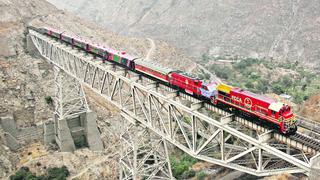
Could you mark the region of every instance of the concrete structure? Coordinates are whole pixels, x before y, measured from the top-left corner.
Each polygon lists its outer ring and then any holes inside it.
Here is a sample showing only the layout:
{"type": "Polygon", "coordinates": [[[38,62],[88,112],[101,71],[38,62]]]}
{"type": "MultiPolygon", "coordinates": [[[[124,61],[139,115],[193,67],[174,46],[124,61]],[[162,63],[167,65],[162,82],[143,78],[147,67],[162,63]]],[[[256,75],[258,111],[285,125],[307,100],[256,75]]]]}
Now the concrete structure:
{"type": "Polygon", "coordinates": [[[5,132],[4,134],[6,143],[6,145],[11,149],[9,150],[16,151],[21,147],[20,144],[16,138],[9,133],[5,132]]]}
{"type": "Polygon", "coordinates": [[[55,94],[54,98],[55,113],[54,120],[55,136],[55,140],[59,147],[61,151],[73,151],[78,148],[87,147],[92,150],[97,151],[103,150],[103,146],[97,126],[96,121],[96,116],[89,108],[81,85],[78,81],[71,77],[66,75],[65,73],[58,68],[54,67],[55,79],[55,94]]]}
{"type": "Polygon", "coordinates": [[[90,111],[86,113],[86,117],[84,123],[85,132],[88,145],[91,150],[95,151],[99,151],[104,149],[103,144],[100,137],[100,133],[97,127],[96,118],[97,120],[96,114],[91,111],[90,111]]]}
{"type": "Polygon", "coordinates": [[[33,126],[22,128],[17,128],[13,116],[5,116],[7,117],[2,117],[0,118],[1,122],[1,126],[5,133],[5,137],[7,145],[10,149],[14,151],[18,150],[21,146],[35,141],[41,141],[42,143],[43,128],[42,124],[40,124],[33,126]]]}
{"type": "Polygon", "coordinates": [[[55,129],[56,137],[55,139],[61,151],[66,152],[74,151],[76,149],[73,138],[72,139],[71,131],[68,125],[67,119],[58,119],[58,117],[55,117],[55,129]]]}
{"type": "Polygon", "coordinates": [[[4,132],[9,133],[13,136],[16,137],[17,135],[17,131],[15,122],[13,116],[5,116],[7,117],[2,117],[0,118],[1,122],[2,130],[3,128],[4,132]]]}
{"type": "Polygon", "coordinates": [[[97,126],[96,121],[96,114],[89,110],[88,112],[85,112],[73,117],[69,117],[64,119],[59,119],[56,115],[55,122],[55,140],[59,146],[61,151],[69,152],[77,149],[78,148],[87,147],[91,150],[96,151],[100,151],[104,149],[97,126]]]}
{"type": "Polygon", "coordinates": [[[35,55],[40,55],[40,54],[37,49],[32,40],[30,35],[27,35],[26,38],[26,46],[27,52],[34,55],[37,54],[35,55]]]}

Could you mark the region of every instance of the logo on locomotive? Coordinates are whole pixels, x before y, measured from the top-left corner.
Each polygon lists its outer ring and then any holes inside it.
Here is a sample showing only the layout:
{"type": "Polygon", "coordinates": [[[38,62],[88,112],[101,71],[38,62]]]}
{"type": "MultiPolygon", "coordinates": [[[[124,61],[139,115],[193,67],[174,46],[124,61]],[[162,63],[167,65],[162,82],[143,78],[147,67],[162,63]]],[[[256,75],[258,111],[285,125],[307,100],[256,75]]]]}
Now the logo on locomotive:
{"type": "Polygon", "coordinates": [[[251,108],[252,106],[252,100],[251,99],[247,97],[246,99],[245,97],[244,103],[246,107],[251,108]]]}
{"type": "Polygon", "coordinates": [[[242,101],[240,97],[232,96],[232,100],[242,103],[242,101]]]}

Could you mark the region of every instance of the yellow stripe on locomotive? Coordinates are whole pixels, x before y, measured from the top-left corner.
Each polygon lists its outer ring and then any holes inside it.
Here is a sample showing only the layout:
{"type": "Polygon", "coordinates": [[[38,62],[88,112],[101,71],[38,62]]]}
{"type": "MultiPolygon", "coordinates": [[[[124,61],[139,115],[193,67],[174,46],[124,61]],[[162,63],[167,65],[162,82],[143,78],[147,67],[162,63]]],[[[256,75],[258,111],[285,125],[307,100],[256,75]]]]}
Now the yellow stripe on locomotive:
{"type": "Polygon", "coordinates": [[[225,93],[230,94],[230,92],[233,88],[233,87],[226,84],[221,83],[221,85],[220,83],[217,87],[217,90],[225,93]]]}

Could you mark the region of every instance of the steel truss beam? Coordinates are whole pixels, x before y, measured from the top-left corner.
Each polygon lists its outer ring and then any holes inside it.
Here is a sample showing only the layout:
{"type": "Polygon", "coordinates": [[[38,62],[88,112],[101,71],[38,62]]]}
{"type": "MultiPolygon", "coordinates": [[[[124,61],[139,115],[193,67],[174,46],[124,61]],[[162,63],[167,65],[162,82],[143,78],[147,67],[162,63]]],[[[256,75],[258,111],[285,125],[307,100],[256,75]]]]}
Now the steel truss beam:
{"type": "Polygon", "coordinates": [[[171,169],[169,159],[167,148],[166,141],[158,136],[153,135],[147,128],[130,123],[127,128],[125,132],[121,136],[121,138],[123,143],[120,161],[120,179],[129,180],[134,179],[172,179],[171,169]]]}
{"type": "Polygon", "coordinates": [[[221,111],[227,117],[219,118],[212,118],[210,110],[193,106],[192,108],[182,103],[183,100],[179,100],[178,92],[161,89],[161,85],[148,86],[156,83],[133,72],[125,70],[108,62],[105,64],[101,64],[101,60],[92,57],[35,32],[31,30],[30,34],[35,45],[43,57],[56,66],[62,69],[71,76],[90,88],[102,97],[121,110],[121,115],[127,120],[133,123],[138,122],[177,147],[196,158],[209,162],[258,176],[265,176],[283,173],[309,173],[311,168],[309,160],[313,155],[292,149],[288,152],[285,147],[290,148],[285,145],[275,141],[268,133],[260,135],[258,131],[251,130],[242,125],[232,117],[229,113],[221,111]]]}
{"type": "Polygon", "coordinates": [[[73,117],[88,111],[89,110],[87,102],[81,85],[78,80],[70,76],[65,73],[59,68],[55,66],[54,68],[55,90],[55,95],[53,98],[54,105],[55,109],[55,113],[59,120],[60,119],[64,119],[69,117],[73,117]]]}

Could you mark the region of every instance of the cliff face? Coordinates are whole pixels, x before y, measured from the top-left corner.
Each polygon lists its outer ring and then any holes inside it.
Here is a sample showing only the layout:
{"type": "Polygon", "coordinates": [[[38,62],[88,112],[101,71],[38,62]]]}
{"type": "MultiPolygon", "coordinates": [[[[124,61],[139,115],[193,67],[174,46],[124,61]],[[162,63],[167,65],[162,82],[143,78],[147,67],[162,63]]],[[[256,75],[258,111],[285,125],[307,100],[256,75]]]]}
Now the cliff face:
{"type": "Polygon", "coordinates": [[[300,112],[303,116],[319,122],[320,122],[320,93],[318,94],[316,94],[310,97],[305,103],[301,105],[300,112]]]}
{"type": "Polygon", "coordinates": [[[98,24],[117,33],[124,35],[135,36],[147,36],[167,41],[185,50],[185,52],[192,56],[199,57],[203,54],[218,55],[222,56],[229,55],[238,55],[248,57],[256,57],[260,58],[265,57],[281,60],[302,61],[309,64],[319,64],[320,44],[320,10],[320,2],[316,0],[303,1],[299,0],[288,1],[284,0],[239,1],[229,0],[203,0],[199,1],[189,0],[153,0],[149,1],[131,0],[122,1],[116,0],[109,0],[107,3],[103,0],[95,0],[91,1],[79,0],[47,0],[60,8],[66,9],[80,16],[94,21],[98,24]]]}
{"type": "Polygon", "coordinates": [[[29,22],[36,18],[42,18],[48,15],[57,11],[55,7],[44,1],[30,0],[31,1],[8,0],[2,0],[0,3],[0,77],[0,115],[4,115],[13,114],[18,121],[18,125],[29,125],[38,121],[44,120],[51,116],[50,109],[45,102],[44,97],[52,94],[50,87],[50,80],[52,77],[49,66],[42,60],[28,55],[25,50],[26,46],[26,39],[25,37],[26,27],[29,22]]]}
{"type": "MultiPolygon", "coordinates": [[[[148,39],[123,37],[111,33],[86,20],[81,19],[63,11],[59,10],[49,3],[43,0],[30,0],[26,1],[16,0],[0,0],[0,112],[0,116],[14,115],[18,128],[24,126],[29,126],[36,123],[47,120],[53,116],[52,107],[45,102],[45,96],[54,96],[52,66],[48,64],[45,60],[36,55],[28,54],[26,50],[26,36],[27,31],[26,26],[31,25],[41,27],[51,27],[73,33],[109,47],[122,51],[126,51],[130,54],[142,57],[149,56],[151,60],[161,57],[165,57],[160,63],[167,64],[172,67],[177,67],[181,69],[186,69],[192,62],[181,54],[178,50],[164,42],[148,39]],[[181,63],[175,59],[183,60],[188,63],[181,63]]],[[[55,166],[59,166],[63,163],[71,161],[67,165],[73,175],[80,173],[90,177],[90,179],[102,179],[104,178],[115,179],[118,171],[116,168],[117,156],[106,158],[105,152],[94,154],[85,150],[75,155],[67,155],[49,152],[48,156],[41,157],[41,166],[34,165],[38,162],[34,161],[28,164],[17,164],[20,152],[12,154],[4,144],[3,132],[0,127],[0,180],[6,177],[19,166],[29,166],[41,172],[44,167],[55,166]],[[90,165],[97,162],[97,168],[92,167],[92,171],[85,169],[90,165]],[[63,161],[55,161],[55,158],[63,156],[63,161]],[[87,161],[81,161],[84,157],[87,161]]],[[[111,121],[120,122],[117,113],[112,110],[106,109],[102,109],[88,96],[89,105],[91,109],[97,109],[99,127],[104,130],[101,137],[109,154],[113,153],[118,151],[118,142],[119,134],[111,134],[121,132],[118,126],[113,126],[114,123],[105,123],[111,121]],[[109,130],[114,127],[117,131],[109,130]]]]}
{"type": "Polygon", "coordinates": [[[0,14],[1,18],[0,23],[0,79],[2,83],[0,83],[0,114],[4,114],[13,113],[20,124],[37,122],[48,118],[52,116],[49,110],[49,106],[45,103],[45,97],[53,95],[52,81],[53,77],[50,66],[41,58],[31,56],[25,52],[26,42],[25,36],[26,32],[26,28],[28,25],[52,27],[76,34],[91,40],[91,41],[106,45],[121,51],[126,51],[130,54],[142,57],[149,55],[152,60],[154,58],[165,57],[161,63],[168,64],[172,67],[177,67],[183,69],[188,68],[188,63],[182,64],[173,60],[178,59],[183,59],[192,63],[177,50],[164,42],[143,39],[122,37],[108,32],[98,27],[94,24],[76,17],[72,15],[56,9],[53,5],[45,1],[35,0],[28,1],[12,0],[1,0],[0,9],[0,14]],[[149,50],[154,45],[152,52],[149,50]]]}

